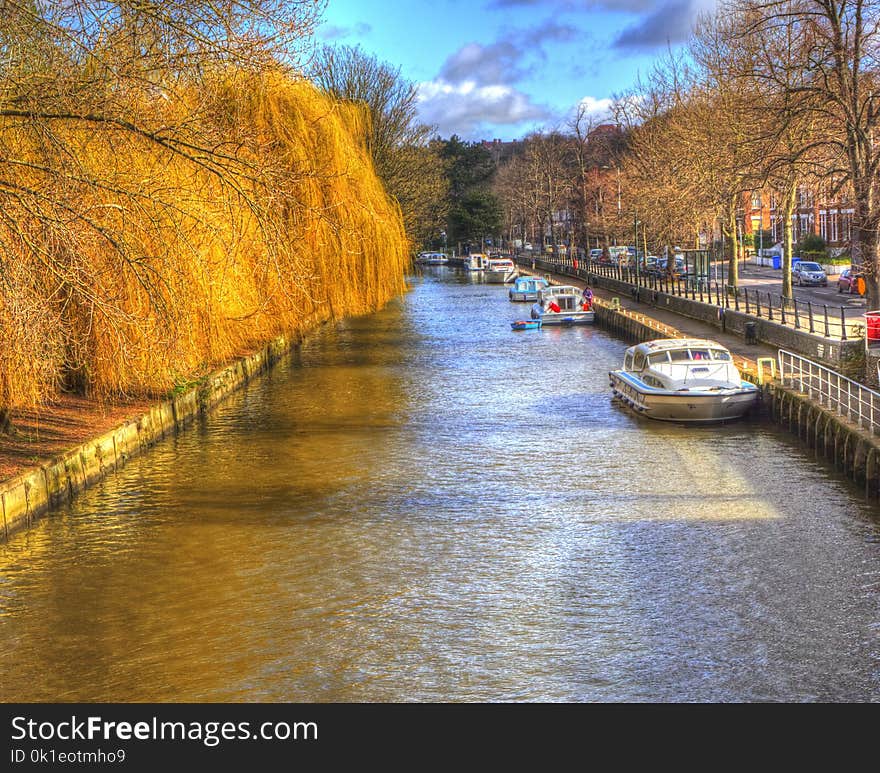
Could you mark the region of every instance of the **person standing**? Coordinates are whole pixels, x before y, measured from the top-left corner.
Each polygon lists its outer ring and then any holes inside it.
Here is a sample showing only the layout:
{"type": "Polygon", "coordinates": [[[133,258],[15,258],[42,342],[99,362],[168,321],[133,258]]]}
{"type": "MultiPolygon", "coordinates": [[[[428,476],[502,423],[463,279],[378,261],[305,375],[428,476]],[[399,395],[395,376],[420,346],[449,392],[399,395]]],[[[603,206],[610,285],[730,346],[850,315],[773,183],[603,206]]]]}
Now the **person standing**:
{"type": "Polygon", "coordinates": [[[582,293],[583,301],[583,306],[584,310],[588,310],[591,308],[593,300],[593,293],[589,286],[585,286],[582,293]]]}

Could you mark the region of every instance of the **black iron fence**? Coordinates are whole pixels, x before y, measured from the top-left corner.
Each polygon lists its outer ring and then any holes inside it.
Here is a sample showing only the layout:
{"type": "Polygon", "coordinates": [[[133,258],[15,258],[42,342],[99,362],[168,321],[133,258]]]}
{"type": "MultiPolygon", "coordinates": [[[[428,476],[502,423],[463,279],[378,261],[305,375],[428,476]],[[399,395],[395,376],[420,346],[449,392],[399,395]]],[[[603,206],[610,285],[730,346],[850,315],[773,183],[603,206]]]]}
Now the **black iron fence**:
{"type": "Polygon", "coordinates": [[[520,263],[540,262],[556,273],[561,273],[588,279],[590,274],[609,278],[630,285],[635,296],[641,288],[714,305],[721,309],[730,309],[819,335],[844,341],[865,336],[862,323],[848,323],[845,315],[846,307],[821,304],[785,297],[779,294],[754,288],[734,287],[722,282],[680,274],[670,275],[664,271],[646,271],[623,265],[617,265],[561,256],[550,258],[546,256],[530,258],[520,256],[520,263]]]}

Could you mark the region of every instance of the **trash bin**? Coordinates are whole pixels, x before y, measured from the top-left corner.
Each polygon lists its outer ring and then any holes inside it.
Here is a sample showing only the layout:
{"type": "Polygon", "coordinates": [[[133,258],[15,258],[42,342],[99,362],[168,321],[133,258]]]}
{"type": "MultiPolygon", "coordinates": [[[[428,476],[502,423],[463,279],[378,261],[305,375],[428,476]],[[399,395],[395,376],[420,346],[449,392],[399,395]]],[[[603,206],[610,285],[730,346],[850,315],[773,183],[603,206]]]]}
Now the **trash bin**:
{"type": "MultiPolygon", "coordinates": [[[[757,344],[757,322],[746,322],[744,327],[745,329],[745,342],[748,344],[757,344]]],[[[879,319],[877,323],[880,323],[879,319]]]]}
{"type": "Polygon", "coordinates": [[[865,313],[866,327],[866,337],[868,341],[880,342],[880,311],[869,311],[865,313]]]}
{"type": "Polygon", "coordinates": [[[772,258],[772,268],[776,270],[781,269],[781,256],[775,254],[772,258]]]}

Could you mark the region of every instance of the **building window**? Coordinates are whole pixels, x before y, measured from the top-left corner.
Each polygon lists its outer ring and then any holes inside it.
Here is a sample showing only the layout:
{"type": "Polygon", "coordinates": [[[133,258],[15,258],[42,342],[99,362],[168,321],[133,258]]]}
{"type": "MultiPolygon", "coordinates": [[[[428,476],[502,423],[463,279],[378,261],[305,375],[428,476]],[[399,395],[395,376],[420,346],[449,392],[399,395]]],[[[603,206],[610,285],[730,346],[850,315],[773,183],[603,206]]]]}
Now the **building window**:
{"type": "Polygon", "coordinates": [[[751,196],[751,207],[753,210],[757,209],[761,209],[762,206],[761,195],[760,191],[752,191],[751,196]]]}
{"type": "Polygon", "coordinates": [[[841,221],[840,228],[840,237],[841,241],[850,241],[852,237],[852,211],[841,213],[840,220],[841,221]]]}

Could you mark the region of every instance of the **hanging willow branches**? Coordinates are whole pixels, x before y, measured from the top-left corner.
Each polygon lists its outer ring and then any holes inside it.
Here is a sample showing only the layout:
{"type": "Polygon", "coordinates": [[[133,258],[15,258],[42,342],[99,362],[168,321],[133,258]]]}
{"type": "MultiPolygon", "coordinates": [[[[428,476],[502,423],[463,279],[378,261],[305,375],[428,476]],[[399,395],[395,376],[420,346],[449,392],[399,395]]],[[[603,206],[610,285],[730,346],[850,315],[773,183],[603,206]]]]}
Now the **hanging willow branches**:
{"type": "Polygon", "coordinates": [[[317,17],[319,3],[264,0],[218,4],[198,2],[75,2],[48,4],[0,1],[0,412],[46,400],[61,386],[101,396],[161,391],[271,336],[300,329],[311,318],[365,312],[400,290],[407,247],[399,212],[376,178],[365,144],[371,128],[366,110],[323,96],[288,67],[317,17]]]}

